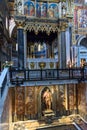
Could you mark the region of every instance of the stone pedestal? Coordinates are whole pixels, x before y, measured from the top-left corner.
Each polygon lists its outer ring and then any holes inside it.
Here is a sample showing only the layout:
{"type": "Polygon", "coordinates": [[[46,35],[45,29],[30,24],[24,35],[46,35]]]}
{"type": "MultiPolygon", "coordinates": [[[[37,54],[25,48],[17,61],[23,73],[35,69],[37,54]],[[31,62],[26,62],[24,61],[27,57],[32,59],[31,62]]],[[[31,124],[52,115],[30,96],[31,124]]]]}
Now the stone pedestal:
{"type": "Polygon", "coordinates": [[[53,118],[55,115],[53,111],[54,110],[48,109],[43,112],[45,118],[45,122],[49,124],[53,122],[53,118]]]}

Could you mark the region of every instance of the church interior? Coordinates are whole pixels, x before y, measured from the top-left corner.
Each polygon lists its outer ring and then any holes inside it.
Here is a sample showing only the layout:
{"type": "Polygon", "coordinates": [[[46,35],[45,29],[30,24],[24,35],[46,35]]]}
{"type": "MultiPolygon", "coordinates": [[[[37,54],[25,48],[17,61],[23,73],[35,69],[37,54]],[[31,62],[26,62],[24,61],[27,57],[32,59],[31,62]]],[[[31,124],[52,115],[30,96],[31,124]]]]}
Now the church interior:
{"type": "Polygon", "coordinates": [[[87,0],[1,0],[0,3],[0,129],[3,130],[87,130],[87,0]]]}

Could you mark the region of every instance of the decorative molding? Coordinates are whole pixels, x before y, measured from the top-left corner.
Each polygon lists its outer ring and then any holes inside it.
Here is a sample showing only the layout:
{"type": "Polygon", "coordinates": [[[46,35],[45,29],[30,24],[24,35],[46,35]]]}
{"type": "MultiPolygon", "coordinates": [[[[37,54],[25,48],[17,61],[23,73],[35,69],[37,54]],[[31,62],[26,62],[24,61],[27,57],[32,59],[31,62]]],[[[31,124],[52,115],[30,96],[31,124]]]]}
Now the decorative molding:
{"type": "Polygon", "coordinates": [[[39,31],[44,32],[45,31],[48,35],[52,32],[58,32],[59,29],[58,28],[57,24],[50,23],[46,24],[48,23],[36,23],[38,22],[34,23],[36,22],[33,22],[26,24],[24,28],[24,30],[34,31],[36,35],[37,34],[38,34],[39,31]]]}
{"type": "Polygon", "coordinates": [[[30,68],[33,69],[34,69],[35,65],[35,63],[33,62],[30,63],[30,68]]]}
{"type": "Polygon", "coordinates": [[[15,21],[15,22],[17,26],[17,28],[23,28],[24,26],[24,21],[15,21]]]}

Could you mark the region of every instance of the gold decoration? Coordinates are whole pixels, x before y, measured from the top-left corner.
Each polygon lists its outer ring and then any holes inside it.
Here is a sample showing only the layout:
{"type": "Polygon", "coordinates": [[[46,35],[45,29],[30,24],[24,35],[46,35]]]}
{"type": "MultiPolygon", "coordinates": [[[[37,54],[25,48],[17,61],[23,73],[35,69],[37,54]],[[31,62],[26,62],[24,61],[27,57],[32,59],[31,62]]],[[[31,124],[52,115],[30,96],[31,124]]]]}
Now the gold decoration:
{"type": "Polygon", "coordinates": [[[31,62],[30,65],[31,69],[34,69],[35,64],[33,63],[35,62],[31,62]]]}
{"type": "Polygon", "coordinates": [[[40,62],[39,65],[40,68],[43,69],[45,68],[46,64],[45,62],[40,62]]]}
{"type": "Polygon", "coordinates": [[[50,67],[51,69],[54,68],[54,63],[52,62],[50,62],[50,67]]]}
{"type": "Polygon", "coordinates": [[[15,21],[17,26],[17,28],[23,28],[24,22],[25,21],[15,21]]]}
{"type": "Polygon", "coordinates": [[[59,28],[58,27],[58,23],[54,24],[55,23],[47,23],[49,24],[45,23],[37,23],[39,24],[31,22],[29,24],[25,25],[24,30],[34,31],[36,35],[37,35],[39,31],[44,32],[45,31],[49,36],[51,32],[58,32],[59,28]]]}
{"type": "Polygon", "coordinates": [[[60,25],[60,29],[61,31],[65,31],[68,26],[68,23],[66,22],[61,22],[60,25]]]}

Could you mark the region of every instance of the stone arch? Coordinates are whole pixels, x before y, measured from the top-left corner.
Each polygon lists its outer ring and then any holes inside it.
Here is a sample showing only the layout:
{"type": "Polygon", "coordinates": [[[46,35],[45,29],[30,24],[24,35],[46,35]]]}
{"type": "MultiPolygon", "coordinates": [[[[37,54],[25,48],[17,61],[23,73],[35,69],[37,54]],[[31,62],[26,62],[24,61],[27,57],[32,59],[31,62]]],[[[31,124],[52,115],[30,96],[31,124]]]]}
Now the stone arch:
{"type": "Polygon", "coordinates": [[[85,38],[87,38],[85,35],[84,36],[80,36],[77,40],[77,45],[80,46],[81,45],[81,41],[85,38]]]}
{"type": "Polygon", "coordinates": [[[85,34],[84,36],[80,36],[77,40],[77,47],[78,57],[77,62],[77,66],[79,66],[85,63],[86,61],[87,63],[87,56],[86,58],[87,48],[87,36],[85,34]],[[84,61],[84,63],[81,62],[84,61]],[[84,54],[84,55],[83,56],[83,54],[84,54]]]}

